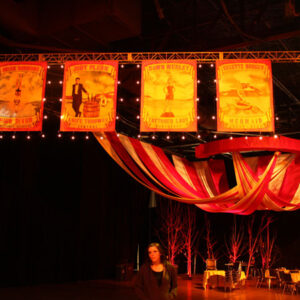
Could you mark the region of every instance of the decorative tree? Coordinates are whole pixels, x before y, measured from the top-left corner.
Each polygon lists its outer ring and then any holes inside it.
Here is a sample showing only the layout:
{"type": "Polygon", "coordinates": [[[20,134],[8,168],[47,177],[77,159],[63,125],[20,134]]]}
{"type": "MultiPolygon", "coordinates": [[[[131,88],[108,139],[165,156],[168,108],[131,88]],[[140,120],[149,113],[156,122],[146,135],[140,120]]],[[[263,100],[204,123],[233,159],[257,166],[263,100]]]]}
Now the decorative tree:
{"type": "Polygon", "coordinates": [[[199,232],[197,230],[196,217],[196,213],[195,209],[192,209],[190,205],[186,207],[184,217],[184,225],[182,229],[182,238],[184,242],[184,246],[183,253],[185,256],[187,260],[187,274],[190,279],[192,276],[192,257],[195,253],[195,246],[197,242],[199,236],[199,232]]]}
{"type": "Polygon", "coordinates": [[[261,219],[260,224],[256,233],[254,232],[254,228],[255,216],[253,215],[250,219],[248,223],[248,253],[249,257],[247,266],[246,277],[248,278],[251,262],[258,245],[259,240],[262,233],[269,225],[272,221],[270,217],[268,217],[264,214],[261,219]]]}
{"type": "Polygon", "coordinates": [[[168,258],[171,264],[175,265],[175,258],[182,250],[184,246],[184,241],[181,237],[181,233],[183,226],[183,211],[182,206],[179,202],[173,201],[169,199],[165,201],[160,201],[160,214],[161,222],[159,230],[157,232],[160,242],[164,248],[166,248],[168,252],[168,258]]]}
{"type": "Polygon", "coordinates": [[[263,269],[270,269],[271,265],[272,265],[276,257],[275,255],[273,256],[274,251],[274,246],[276,238],[275,236],[270,237],[270,224],[272,221],[271,217],[268,217],[270,220],[266,228],[266,234],[265,236],[261,235],[260,237],[259,246],[260,255],[262,260],[262,265],[263,269]]]}
{"type": "Polygon", "coordinates": [[[243,226],[240,226],[238,230],[237,227],[236,217],[234,214],[234,221],[230,238],[228,243],[225,238],[225,245],[227,250],[228,256],[228,258],[231,263],[235,263],[238,259],[238,258],[242,256],[245,251],[246,247],[245,243],[244,242],[244,230],[243,226]]]}

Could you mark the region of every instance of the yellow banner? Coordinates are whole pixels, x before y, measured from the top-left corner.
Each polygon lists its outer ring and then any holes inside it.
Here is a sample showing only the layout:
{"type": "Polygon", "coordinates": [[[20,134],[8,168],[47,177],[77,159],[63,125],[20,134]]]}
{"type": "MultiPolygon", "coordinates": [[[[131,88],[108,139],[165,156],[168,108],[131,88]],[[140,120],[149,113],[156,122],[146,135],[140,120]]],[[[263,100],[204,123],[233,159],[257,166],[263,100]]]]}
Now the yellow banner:
{"type": "Polygon", "coordinates": [[[114,131],[115,127],[116,106],[118,61],[114,61],[74,62],[67,62],[65,65],[64,84],[61,123],[61,131],[114,131]]]}
{"type": "Polygon", "coordinates": [[[218,123],[217,127],[218,131],[228,132],[232,132],[236,131],[241,132],[249,131],[262,132],[274,132],[274,117],[273,98],[272,77],[271,62],[268,60],[220,60],[216,62],[217,82],[217,92],[218,102],[217,109],[218,123]]]}
{"type": "Polygon", "coordinates": [[[161,62],[151,61],[143,61],[142,66],[142,79],[141,106],[140,131],[144,132],[155,131],[197,131],[197,116],[196,99],[197,95],[196,80],[196,61],[183,60],[181,61],[165,61],[161,62]]]}
{"type": "Polygon", "coordinates": [[[43,101],[44,95],[47,64],[46,62],[12,62],[8,63],[4,62],[0,64],[0,131],[38,131],[42,130],[43,101]]]}

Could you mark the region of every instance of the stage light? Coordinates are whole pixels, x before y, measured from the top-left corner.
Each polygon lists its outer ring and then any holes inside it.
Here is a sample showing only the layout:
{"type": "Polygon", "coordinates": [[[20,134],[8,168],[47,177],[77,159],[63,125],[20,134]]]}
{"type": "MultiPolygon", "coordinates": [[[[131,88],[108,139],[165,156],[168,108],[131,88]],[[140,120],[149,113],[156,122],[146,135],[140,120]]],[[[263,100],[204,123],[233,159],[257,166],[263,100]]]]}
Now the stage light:
{"type": "Polygon", "coordinates": [[[123,68],[124,68],[124,64],[121,64],[120,67],[123,68]]]}
{"type": "Polygon", "coordinates": [[[136,98],[136,102],[139,102],[141,100],[138,98],[136,98]]]}
{"type": "Polygon", "coordinates": [[[0,138],[1,139],[3,139],[3,135],[1,133],[0,138]]]}
{"type": "Polygon", "coordinates": [[[100,138],[102,141],[104,139],[102,135],[100,138]]]}
{"type": "Polygon", "coordinates": [[[213,69],[214,65],[213,62],[211,65],[210,63],[210,67],[212,67],[213,69]]]}
{"type": "Polygon", "coordinates": [[[216,133],[213,137],[216,139],[217,137],[216,133]]]}
{"type": "Polygon", "coordinates": [[[185,140],[185,136],[184,135],[180,138],[183,140],[185,140]]]}
{"type": "Polygon", "coordinates": [[[152,138],[153,140],[156,139],[155,135],[152,135],[152,138]]]}
{"type": "Polygon", "coordinates": [[[63,80],[62,82],[60,79],[59,84],[63,84],[63,80]]]}
{"type": "Polygon", "coordinates": [[[48,119],[48,116],[46,115],[44,115],[44,119],[48,119]]]}
{"type": "Polygon", "coordinates": [[[141,138],[141,135],[139,133],[137,137],[140,138],[141,138]]]}
{"type": "Polygon", "coordinates": [[[116,82],[120,85],[121,83],[121,81],[116,82]]]}
{"type": "Polygon", "coordinates": [[[215,101],[218,101],[218,98],[216,96],[215,101]]]}
{"type": "Polygon", "coordinates": [[[259,136],[259,139],[262,140],[264,138],[261,136],[259,136]]]}
{"type": "Polygon", "coordinates": [[[200,65],[197,67],[202,68],[202,64],[198,64],[200,65]]]}
{"type": "Polygon", "coordinates": [[[120,135],[119,133],[116,134],[118,138],[120,135]]]}
{"type": "Polygon", "coordinates": [[[248,136],[245,136],[246,141],[248,138],[248,136]]]}
{"type": "Polygon", "coordinates": [[[49,70],[51,68],[49,64],[47,67],[49,70]]]}
{"type": "Polygon", "coordinates": [[[71,138],[73,140],[75,140],[75,135],[72,135],[71,138]]]}
{"type": "Polygon", "coordinates": [[[119,120],[119,116],[116,116],[116,119],[119,120]]]}
{"type": "Polygon", "coordinates": [[[89,139],[89,135],[87,134],[85,137],[86,141],[87,140],[89,139]]]}
{"type": "Polygon", "coordinates": [[[47,101],[46,100],[46,98],[43,98],[43,102],[47,101]]]}
{"type": "Polygon", "coordinates": [[[140,68],[140,64],[137,64],[137,68],[140,68]]]}
{"type": "Polygon", "coordinates": [[[62,98],[60,98],[59,101],[62,102],[62,98]]]}
{"type": "Polygon", "coordinates": [[[140,119],[140,116],[138,114],[136,118],[139,119],[140,119]]]}
{"type": "Polygon", "coordinates": [[[197,119],[200,120],[200,116],[197,116],[197,119]]]}
{"type": "Polygon", "coordinates": [[[229,139],[232,140],[233,138],[231,135],[229,139]]]}
{"type": "Polygon", "coordinates": [[[196,101],[199,102],[199,98],[196,98],[196,101]]]}
{"type": "Polygon", "coordinates": [[[199,80],[197,80],[197,83],[200,84],[202,82],[199,80]]]}
{"type": "Polygon", "coordinates": [[[277,140],[278,136],[277,133],[276,135],[275,133],[274,138],[276,138],[277,140]]]}
{"type": "Polygon", "coordinates": [[[42,138],[45,138],[45,134],[43,132],[41,135],[42,138]]]}
{"type": "Polygon", "coordinates": [[[32,139],[31,138],[30,134],[29,136],[28,134],[26,138],[28,139],[26,140],[28,140],[32,139]]]}
{"type": "Polygon", "coordinates": [[[59,132],[57,136],[59,137],[57,138],[59,138],[63,137],[62,136],[61,132],[60,134],[59,132]]]}
{"type": "Polygon", "coordinates": [[[63,69],[64,67],[64,65],[59,66],[63,69]]]}
{"type": "Polygon", "coordinates": [[[212,118],[214,121],[216,117],[213,115],[212,118]]]}
{"type": "Polygon", "coordinates": [[[122,98],[120,98],[120,102],[123,102],[125,100],[122,98]]]}
{"type": "Polygon", "coordinates": [[[214,83],[218,82],[216,81],[218,80],[214,79],[214,83]]]}
{"type": "Polygon", "coordinates": [[[136,84],[140,84],[140,81],[136,81],[136,84]]]}
{"type": "Polygon", "coordinates": [[[12,135],[12,139],[16,139],[16,135],[12,135]]]}
{"type": "Polygon", "coordinates": [[[279,119],[279,117],[274,118],[276,119],[277,122],[279,119]]]}
{"type": "Polygon", "coordinates": [[[46,83],[51,84],[51,81],[50,80],[46,83]]]}
{"type": "Polygon", "coordinates": [[[168,141],[170,139],[170,135],[167,135],[166,138],[168,141]]]}
{"type": "Polygon", "coordinates": [[[199,135],[198,133],[197,138],[200,139],[201,137],[200,133],[199,135]]]}

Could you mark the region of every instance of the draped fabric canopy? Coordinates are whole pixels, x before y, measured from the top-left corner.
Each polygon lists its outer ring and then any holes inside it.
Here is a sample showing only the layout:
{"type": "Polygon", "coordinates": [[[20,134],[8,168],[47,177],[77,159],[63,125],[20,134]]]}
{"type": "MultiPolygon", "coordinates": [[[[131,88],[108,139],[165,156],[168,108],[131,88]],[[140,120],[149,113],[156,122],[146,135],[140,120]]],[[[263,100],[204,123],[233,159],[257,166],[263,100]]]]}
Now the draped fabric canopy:
{"type": "Polygon", "coordinates": [[[245,158],[238,152],[232,152],[233,162],[237,185],[229,190],[224,161],[220,160],[212,160],[191,162],[181,157],[173,155],[171,161],[161,148],[120,134],[112,133],[96,133],[95,136],[105,151],[130,175],[136,180],[148,188],[165,197],[182,202],[193,204],[206,211],[213,212],[222,212],[246,215],[250,214],[257,210],[292,211],[300,208],[300,156],[296,154],[281,154],[277,152],[272,156],[245,158]]]}

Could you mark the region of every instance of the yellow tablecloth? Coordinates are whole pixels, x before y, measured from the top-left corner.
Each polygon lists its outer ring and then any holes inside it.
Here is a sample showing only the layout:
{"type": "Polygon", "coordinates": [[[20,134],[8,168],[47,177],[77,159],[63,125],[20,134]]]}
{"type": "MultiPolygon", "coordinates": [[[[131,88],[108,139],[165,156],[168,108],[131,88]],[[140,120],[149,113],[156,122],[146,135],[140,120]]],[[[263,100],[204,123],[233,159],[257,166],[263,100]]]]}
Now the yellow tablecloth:
{"type": "Polygon", "coordinates": [[[295,282],[295,283],[300,282],[300,272],[295,273],[291,272],[290,274],[291,274],[292,281],[295,282]]]}
{"type": "MultiPolygon", "coordinates": [[[[209,278],[213,276],[220,276],[225,278],[225,270],[208,270],[204,272],[203,281],[203,285],[204,289],[206,289],[208,282],[209,278]]],[[[246,272],[242,271],[240,280],[245,280],[246,278],[245,273],[246,272]]],[[[219,285],[218,281],[214,284],[217,286],[219,285]]]]}

